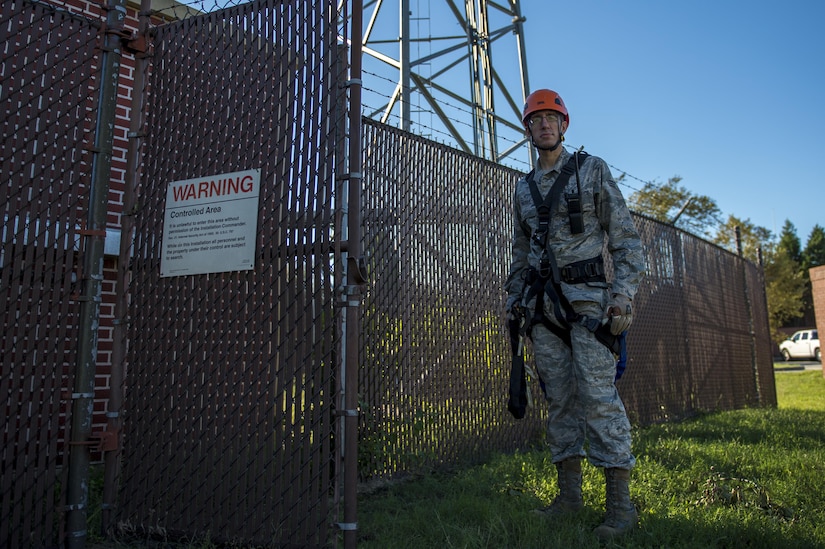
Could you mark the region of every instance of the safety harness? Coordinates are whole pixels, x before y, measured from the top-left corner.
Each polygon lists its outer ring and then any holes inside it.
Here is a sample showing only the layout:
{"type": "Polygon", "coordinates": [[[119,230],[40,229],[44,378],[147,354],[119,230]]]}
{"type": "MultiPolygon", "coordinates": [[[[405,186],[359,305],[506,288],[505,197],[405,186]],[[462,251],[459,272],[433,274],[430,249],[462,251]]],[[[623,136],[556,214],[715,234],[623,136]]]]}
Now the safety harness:
{"type": "MultiPolygon", "coordinates": [[[[589,156],[579,150],[568,160],[547,195],[543,198],[534,179],[535,172],[531,170],[526,179],[534,201],[538,216],[538,227],[530,237],[542,250],[539,267],[526,269],[522,303],[528,303],[535,297],[535,311],[524,310],[524,318],[512,318],[509,323],[510,337],[513,353],[513,359],[510,376],[508,409],[517,420],[523,418],[530,403],[530,396],[526,382],[526,366],[522,353],[522,341],[524,337],[529,337],[535,325],[542,324],[571,348],[571,326],[578,323],[593,332],[598,341],[610,349],[616,358],[616,372],[614,382],[621,378],[627,363],[626,332],[613,336],[608,325],[602,323],[600,319],[595,319],[576,313],[560,287],[562,281],[568,284],[606,282],[603,259],[601,255],[559,267],[552,251],[547,244],[552,208],[566,187],[570,177],[576,172],[577,187],[575,193],[565,193],[568,207],[570,229],[573,234],[583,233],[579,165],[589,156]],[[551,300],[555,323],[544,314],[544,296],[551,300]]],[[[530,372],[530,377],[537,377],[544,391],[544,380],[530,372]]]]}
{"type": "Polygon", "coordinates": [[[602,324],[601,319],[590,318],[575,311],[562,291],[561,282],[572,284],[599,282],[606,283],[603,259],[601,255],[559,267],[551,248],[547,245],[552,209],[572,175],[576,174],[577,187],[575,193],[564,193],[568,206],[570,229],[573,234],[583,233],[579,165],[588,157],[587,153],[575,152],[565,164],[547,195],[543,198],[534,179],[535,172],[531,170],[526,179],[535,204],[538,216],[538,227],[531,236],[532,241],[539,246],[542,252],[538,269],[532,267],[526,271],[525,276],[523,303],[528,303],[535,297],[535,311],[526,311],[525,335],[529,336],[534,326],[540,323],[567,344],[571,345],[570,332],[572,324],[580,324],[592,332],[600,342],[610,349],[617,358],[617,381],[626,367],[626,333],[613,336],[608,325],[602,324]],[[553,322],[544,315],[544,296],[550,300],[556,322],[553,322]]]}

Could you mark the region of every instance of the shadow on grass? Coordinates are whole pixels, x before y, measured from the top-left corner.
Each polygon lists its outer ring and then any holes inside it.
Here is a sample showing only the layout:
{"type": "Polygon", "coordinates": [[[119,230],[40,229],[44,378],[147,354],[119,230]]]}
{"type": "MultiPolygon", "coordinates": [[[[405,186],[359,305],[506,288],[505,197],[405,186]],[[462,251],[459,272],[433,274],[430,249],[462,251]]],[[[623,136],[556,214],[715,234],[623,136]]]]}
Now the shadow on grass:
{"type": "Polygon", "coordinates": [[[785,364],[781,365],[774,365],[774,371],[777,372],[802,371],[805,371],[805,365],[794,365],[785,364]]]}

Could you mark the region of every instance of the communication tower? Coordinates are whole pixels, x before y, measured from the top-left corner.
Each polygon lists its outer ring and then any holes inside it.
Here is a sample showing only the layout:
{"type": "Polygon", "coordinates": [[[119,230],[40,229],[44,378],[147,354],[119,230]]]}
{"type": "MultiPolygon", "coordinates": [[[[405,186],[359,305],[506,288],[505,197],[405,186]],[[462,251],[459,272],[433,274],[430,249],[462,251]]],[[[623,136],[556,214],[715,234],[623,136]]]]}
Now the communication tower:
{"type": "Polygon", "coordinates": [[[524,165],[530,163],[529,152],[520,118],[524,97],[529,90],[523,27],[525,20],[521,13],[519,0],[509,0],[504,3],[482,0],[465,0],[463,6],[455,0],[368,0],[364,2],[363,23],[363,115],[459,148],[469,153],[494,161],[524,165]]]}

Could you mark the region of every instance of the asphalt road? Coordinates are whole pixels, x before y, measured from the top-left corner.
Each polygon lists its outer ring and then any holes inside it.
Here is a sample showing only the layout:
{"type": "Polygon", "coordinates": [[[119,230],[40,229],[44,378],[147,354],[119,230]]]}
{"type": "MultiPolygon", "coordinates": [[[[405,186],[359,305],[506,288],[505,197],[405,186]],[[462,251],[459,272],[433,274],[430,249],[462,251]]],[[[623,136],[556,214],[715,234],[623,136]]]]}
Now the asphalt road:
{"type": "Polygon", "coordinates": [[[814,361],[793,360],[788,362],[782,361],[778,361],[774,362],[774,372],[785,372],[809,370],[822,370],[822,363],[814,361]]]}

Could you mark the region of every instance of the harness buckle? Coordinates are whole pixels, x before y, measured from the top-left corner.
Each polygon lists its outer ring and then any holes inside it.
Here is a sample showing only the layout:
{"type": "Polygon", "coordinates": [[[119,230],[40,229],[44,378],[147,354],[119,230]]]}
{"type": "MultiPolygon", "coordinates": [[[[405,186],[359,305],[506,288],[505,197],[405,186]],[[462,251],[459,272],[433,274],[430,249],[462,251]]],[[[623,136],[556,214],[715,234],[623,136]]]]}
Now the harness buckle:
{"type": "Polygon", "coordinates": [[[560,269],[563,276],[563,280],[568,283],[583,283],[595,281],[604,280],[604,269],[602,256],[569,264],[560,269]]]}
{"type": "Polygon", "coordinates": [[[539,277],[543,279],[547,279],[551,278],[553,273],[552,266],[549,262],[542,261],[538,270],[537,270],[539,277]]]}

